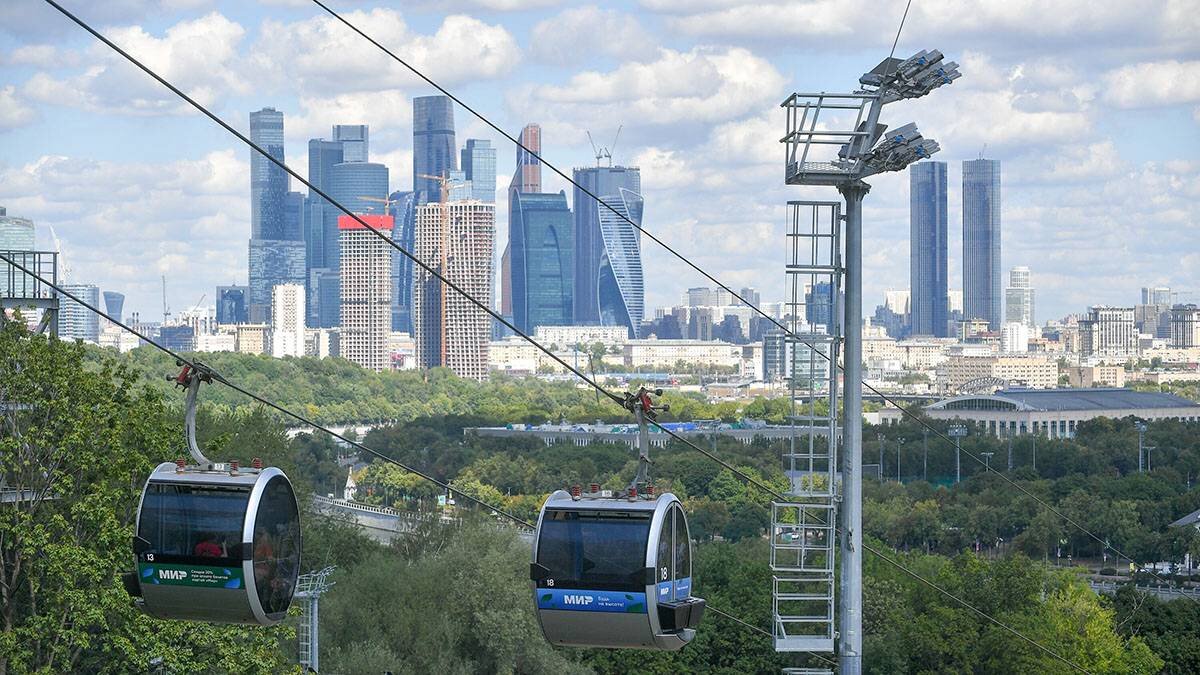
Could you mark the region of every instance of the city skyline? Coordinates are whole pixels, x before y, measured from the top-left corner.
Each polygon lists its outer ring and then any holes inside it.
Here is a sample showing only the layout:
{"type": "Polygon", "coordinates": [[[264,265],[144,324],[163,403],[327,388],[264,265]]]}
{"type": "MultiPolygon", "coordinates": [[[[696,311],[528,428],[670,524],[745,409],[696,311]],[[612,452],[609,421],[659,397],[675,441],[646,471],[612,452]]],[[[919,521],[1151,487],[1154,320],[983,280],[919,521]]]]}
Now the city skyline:
{"type": "MultiPolygon", "coordinates": [[[[572,8],[533,13],[471,9],[455,20],[424,10],[359,12],[398,41],[446,50],[442,26],[470,26],[479,44],[458,45],[465,67],[423,59],[422,66],[514,134],[532,118],[547,128],[546,157],[563,168],[595,165],[585,132],[608,145],[623,122],[616,162],[641,166],[653,230],[734,288],[754,284],[767,297],[783,297],[781,276],[761,272],[778,259],[773,246],[781,226],[776,142],[781,122],[764,113],[798,82],[842,81],[891,46],[881,40],[834,57],[820,75],[797,63],[835,38],[818,27],[806,26],[807,47],[782,46],[779,29],[761,21],[733,31],[709,9],[656,10],[629,4],[608,9],[572,8]],[[691,109],[673,94],[655,106],[645,91],[630,84],[628,106],[615,105],[622,84],[637,67],[656,74],[673,66],[686,73],[712,73],[694,93],[704,104],[691,109]],[[665,50],[564,43],[570,25],[623,27],[612,34],[658,37],[665,50]],[[728,80],[729,69],[746,74],[744,86],[728,80]]],[[[959,250],[958,161],[976,157],[984,143],[1005,168],[1003,269],[1026,264],[1038,274],[1042,318],[1082,312],[1089,303],[1135,304],[1130,287],[1199,288],[1194,216],[1186,205],[1200,172],[1196,134],[1162,136],[1154,128],[1195,127],[1195,96],[1167,87],[1158,92],[1136,73],[1156,65],[1183,78],[1195,58],[1162,14],[1106,8],[1089,25],[1003,21],[985,35],[959,14],[939,20],[940,44],[973,75],[941,112],[920,101],[910,104],[912,118],[937,127],[949,173],[950,249],[959,250]],[[1083,58],[1055,37],[1086,38],[1116,28],[1141,50],[1132,60],[1105,47],[1083,58]],[[1155,222],[1155,237],[1126,237],[1129,222],[1155,222]],[[1112,130],[1135,116],[1146,123],[1120,134],[1112,130]],[[1126,255],[1103,255],[1114,246],[1126,255]]],[[[100,93],[78,63],[86,44],[40,8],[3,8],[15,34],[3,62],[5,103],[0,199],[10,212],[55,227],[75,279],[128,295],[126,311],[154,317],[161,302],[157,277],[199,257],[208,263],[170,285],[170,305],[185,306],[219,284],[245,284],[250,230],[249,160],[195,116],[182,115],[164,92],[124,74],[146,94],[147,108],[131,109],[100,93]],[[35,197],[49,185],[62,185],[70,201],[35,197]],[[49,86],[73,85],[79,96],[51,96],[49,86]],[[87,117],[87,138],[75,121],[87,117]]],[[[165,74],[191,89],[203,86],[219,114],[243,129],[246,112],[270,105],[286,114],[285,155],[303,176],[307,140],[328,135],[331,124],[370,124],[372,158],[390,168],[389,191],[411,188],[411,97],[433,93],[387,68],[319,17],[302,11],[218,3],[209,9],[140,12],[116,8],[105,18],[117,27],[141,26],[131,48],[169,55],[186,33],[211,36],[211,62],[230,66],[223,77],[181,61],[165,74]],[[294,57],[318,38],[345,52],[334,78],[294,57]],[[238,59],[261,55],[270,72],[291,75],[259,87],[238,59]],[[278,21],[279,37],[268,43],[260,29],[264,20],[278,21]]],[[[866,219],[868,305],[907,279],[906,180],[876,179],[866,219]]],[[[653,245],[645,246],[646,306],[667,305],[682,289],[703,282],[653,245]]],[[[459,136],[492,140],[500,167],[515,162],[517,150],[458,109],[459,136]]],[[[933,10],[915,7],[901,46],[918,47],[933,10]]],[[[881,12],[866,23],[893,26],[896,18],[881,12]]],[[[568,187],[549,175],[546,192],[568,187]]],[[[50,248],[49,234],[39,228],[39,247],[50,248]]],[[[949,278],[963,275],[951,257],[949,278]]],[[[117,74],[110,60],[97,67],[117,74]]]]}

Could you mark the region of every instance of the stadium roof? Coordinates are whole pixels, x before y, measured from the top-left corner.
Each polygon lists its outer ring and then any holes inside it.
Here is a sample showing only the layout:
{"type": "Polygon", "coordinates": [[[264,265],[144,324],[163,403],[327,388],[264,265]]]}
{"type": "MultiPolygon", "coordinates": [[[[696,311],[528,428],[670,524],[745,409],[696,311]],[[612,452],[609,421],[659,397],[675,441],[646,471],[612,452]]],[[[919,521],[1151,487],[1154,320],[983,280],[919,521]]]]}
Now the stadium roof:
{"type": "Polygon", "coordinates": [[[1157,392],[1141,392],[1122,388],[1020,389],[1015,388],[1000,390],[990,395],[983,394],[959,396],[932,404],[929,409],[956,409],[975,408],[969,403],[992,402],[1005,405],[996,406],[1026,411],[1087,411],[1177,408],[1200,408],[1200,404],[1172,394],[1157,392]]]}

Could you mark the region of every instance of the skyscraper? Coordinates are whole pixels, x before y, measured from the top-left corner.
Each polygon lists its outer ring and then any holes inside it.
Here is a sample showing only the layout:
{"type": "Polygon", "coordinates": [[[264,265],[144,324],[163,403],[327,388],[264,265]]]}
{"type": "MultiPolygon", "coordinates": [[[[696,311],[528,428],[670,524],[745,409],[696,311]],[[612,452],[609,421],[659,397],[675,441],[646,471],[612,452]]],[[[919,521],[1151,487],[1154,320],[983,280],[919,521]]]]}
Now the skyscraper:
{"type": "Polygon", "coordinates": [[[999,330],[1002,314],[1001,297],[1001,169],[999,160],[977,159],[962,162],[964,306],[964,319],[982,319],[987,321],[991,331],[999,330]]]}
{"type": "Polygon", "coordinates": [[[1009,283],[1005,290],[1006,307],[1005,312],[1005,322],[1014,322],[1023,324],[1030,328],[1036,328],[1035,309],[1035,291],[1031,284],[1030,271],[1028,267],[1018,266],[1011,268],[1009,283]]]}
{"type": "Polygon", "coordinates": [[[301,284],[280,284],[273,287],[272,294],[271,338],[272,342],[271,353],[272,357],[303,356],[305,352],[305,287],[301,284]]]}
{"type": "MultiPolygon", "coordinates": [[[[331,166],[328,195],[334,200],[353,213],[364,214],[382,214],[388,191],[388,169],[385,165],[369,162],[343,162],[331,166]],[[377,201],[366,200],[361,197],[369,197],[377,201]]],[[[326,243],[337,241],[340,247],[332,250],[327,244],[324,268],[329,271],[321,277],[327,282],[331,276],[339,277],[341,242],[342,236],[341,219],[346,217],[339,209],[330,204],[325,208],[324,215],[326,222],[326,243]],[[331,231],[339,232],[336,239],[330,236],[331,231]],[[336,230],[331,230],[331,226],[335,226],[336,230]]],[[[338,298],[333,307],[318,306],[316,313],[317,324],[321,327],[326,327],[325,322],[332,317],[341,317],[337,304],[344,293],[331,293],[330,283],[325,283],[325,289],[310,288],[316,302],[323,304],[338,298]]],[[[313,278],[310,272],[309,285],[313,286],[313,278]]],[[[310,322],[314,318],[310,311],[310,322]]]]}
{"type": "MultiPolygon", "coordinates": [[[[257,239],[286,239],[283,235],[284,201],[288,185],[288,174],[256,151],[251,150],[251,237],[257,239]]],[[[250,113],[250,139],[280,162],[284,161],[284,124],[283,113],[269,107],[250,113]]]]}
{"type": "Polygon", "coordinates": [[[108,315],[117,321],[122,321],[123,311],[123,304],[125,297],[122,293],[111,291],[104,291],[103,295],[105,303],[105,310],[108,315]]]}
{"type": "Polygon", "coordinates": [[[369,162],[369,130],[368,125],[334,125],[332,131],[333,142],[341,145],[343,153],[343,162],[369,162]]]}
{"type": "MultiPolygon", "coordinates": [[[[305,274],[305,249],[302,217],[303,199],[300,193],[288,193],[289,177],[285,171],[255,151],[251,151],[251,238],[249,244],[249,314],[252,321],[262,323],[269,318],[272,286],[282,283],[303,282],[305,274]]],[[[280,162],[284,161],[284,115],[272,107],[250,113],[250,139],[280,162]]]]}
{"type": "Polygon", "coordinates": [[[0,251],[33,251],[35,244],[35,230],[33,221],[22,217],[8,216],[5,207],[0,207],[0,251]]]}
{"type": "Polygon", "coordinates": [[[574,275],[574,249],[573,224],[565,193],[542,194],[513,191],[510,196],[510,230],[512,314],[514,325],[523,332],[532,333],[540,325],[569,325],[573,316],[574,275]]]}
{"type": "MultiPolygon", "coordinates": [[[[411,259],[399,251],[393,249],[393,264],[392,268],[393,290],[392,330],[412,333],[412,292],[413,264],[411,259]]],[[[415,232],[415,193],[396,191],[389,195],[389,213],[394,219],[394,231],[393,238],[404,251],[413,252],[415,232]]]]}
{"type": "Polygon", "coordinates": [[[521,131],[519,140],[522,147],[518,147],[516,157],[516,169],[509,189],[522,192],[541,193],[541,163],[539,157],[541,153],[541,126],[535,123],[528,123],[521,131]]]}
{"type": "Polygon", "coordinates": [[[806,289],[805,296],[805,319],[809,325],[831,327],[834,314],[834,300],[832,284],[828,282],[819,282],[806,289]]]}
{"type": "Polygon", "coordinates": [[[626,219],[640,226],[644,207],[640,183],[640,171],[637,167],[599,166],[574,170],[574,180],[612,208],[602,205],[578,187],[574,191],[575,249],[574,322],[580,325],[625,325],[635,338],[643,318],[644,291],[639,232],[626,219]]]}
{"type": "MultiPolygon", "coordinates": [[[[341,249],[339,257],[340,271],[340,356],[363,367],[378,372],[389,368],[387,342],[391,328],[391,287],[392,247],[384,240],[369,230],[352,217],[343,215],[338,221],[341,249]]],[[[390,238],[393,230],[393,218],[387,215],[361,215],[362,219],[373,228],[390,238]]]]}
{"type": "Polygon", "coordinates": [[[248,304],[249,288],[245,286],[217,286],[216,320],[218,324],[227,325],[245,324],[249,323],[248,304]]]}
{"type": "Polygon", "coordinates": [[[910,256],[911,330],[912,334],[944,337],[949,335],[947,283],[948,248],[947,243],[948,224],[947,217],[947,164],[943,162],[923,161],[910,166],[910,256]]]}
{"type": "MultiPolygon", "coordinates": [[[[326,259],[337,259],[335,251],[339,245],[336,237],[329,237],[329,227],[326,222],[325,211],[338,212],[333,206],[310,189],[307,204],[305,231],[308,270],[328,267],[325,263],[326,259]]],[[[344,161],[343,143],[318,139],[310,139],[308,149],[308,180],[316,188],[328,194],[331,188],[333,166],[344,161]]],[[[336,227],[336,217],[331,215],[331,219],[336,227]]]]}
{"type": "MultiPolygon", "coordinates": [[[[58,333],[61,338],[71,340],[81,340],[93,343],[99,343],[99,324],[98,315],[64,295],[60,299],[58,333]]],[[[99,289],[94,284],[62,284],[63,289],[94,307],[99,307],[99,289]]]]}
{"type": "MultiPolygon", "coordinates": [[[[418,258],[486,306],[491,307],[492,295],[495,206],[475,200],[424,204],[416,209],[415,251],[418,258]]],[[[413,300],[413,322],[417,361],[421,368],[440,366],[450,367],[459,377],[482,380],[488,376],[488,347],[491,334],[491,317],[458,293],[448,289],[435,276],[418,267],[414,273],[413,300]]]]}
{"type": "Polygon", "coordinates": [[[1170,305],[1172,293],[1169,287],[1142,287],[1141,291],[1142,305],[1170,305]]]}
{"type": "Polygon", "coordinates": [[[496,149],[492,147],[490,140],[468,139],[465,146],[461,152],[461,164],[466,180],[471,182],[472,198],[488,203],[495,203],[497,165],[496,164],[496,149]]]}
{"type": "Polygon", "coordinates": [[[417,194],[418,204],[439,201],[441,197],[439,182],[422,176],[444,177],[449,171],[458,169],[452,100],[445,96],[437,95],[413,98],[413,158],[414,190],[417,194]]]}

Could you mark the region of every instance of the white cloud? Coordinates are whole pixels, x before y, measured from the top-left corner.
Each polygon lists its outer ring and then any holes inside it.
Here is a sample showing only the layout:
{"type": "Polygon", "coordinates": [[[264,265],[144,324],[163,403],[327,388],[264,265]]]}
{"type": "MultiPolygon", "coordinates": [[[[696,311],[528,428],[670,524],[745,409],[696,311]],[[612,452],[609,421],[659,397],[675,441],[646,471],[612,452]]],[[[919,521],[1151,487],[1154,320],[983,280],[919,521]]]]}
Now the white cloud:
{"type": "Polygon", "coordinates": [[[534,26],[530,41],[530,54],[552,65],[567,65],[585,62],[599,54],[624,60],[640,60],[654,57],[657,42],[633,16],[613,10],[606,10],[590,5],[571,8],[534,26]]]}
{"type": "MultiPolygon", "coordinates": [[[[249,83],[237,73],[238,47],[245,33],[240,25],[215,12],[198,19],[180,22],[167,29],[161,38],[150,34],[138,26],[110,29],[106,32],[112,41],[204,105],[214,105],[230,94],[249,92],[249,83]]],[[[41,71],[24,84],[23,91],[29,97],[46,103],[78,107],[86,110],[135,114],[178,114],[192,109],[166,89],[103,45],[94,45],[87,50],[92,64],[79,73],[60,77],[41,71]]]]}
{"type": "MultiPolygon", "coordinates": [[[[319,16],[290,24],[269,19],[262,25],[261,38],[254,47],[251,58],[267,80],[289,82],[291,87],[327,95],[343,92],[371,91],[424,84],[416,76],[341,23],[329,17],[319,16]]],[[[344,14],[347,19],[436,81],[447,85],[503,75],[519,62],[521,54],[514,38],[503,26],[489,24],[465,15],[447,16],[433,36],[413,32],[397,11],[376,8],[369,11],[355,11],[344,14]]]]}
{"type": "Polygon", "coordinates": [[[249,236],[249,167],[241,153],[226,150],[209,153],[199,158],[157,163],[95,161],[77,157],[45,156],[20,167],[0,167],[0,200],[12,213],[34,219],[42,239],[52,225],[61,241],[73,281],[84,281],[129,294],[131,309],[156,307],[160,273],[167,275],[172,304],[195,302],[202,291],[211,294],[214,286],[246,279],[246,242],[249,236]]]}
{"type": "Polygon", "coordinates": [[[26,65],[44,68],[53,68],[74,67],[80,64],[80,56],[77,52],[61,50],[53,45],[42,44],[17,47],[2,62],[14,65],[26,65]]]}
{"type": "Polygon", "coordinates": [[[1148,107],[1200,101],[1200,60],[1187,61],[1167,60],[1165,61],[1137,63],[1108,72],[1105,76],[1105,99],[1118,106],[1128,108],[1148,107]]]}
{"type": "Polygon", "coordinates": [[[0,132],[31,124],[37,117],[37,112],[24,103],[17,95],[14,87],[10,85],[0,88],[0,132]]]}
{"type": "Polygon", "coordinates": [[[614,121],[636,122],[639,128],[655,125],[710,123],[724,121],[762,107],[782,98],[784,79],[768,61],[745,49],[696,47],[686,53],[661,48],[655,61],[626,63],[609,72],[588,71],[576,75],[565,84],[520,89],[509,97],[510,105],[517,109],[522,118],[538,117],[550,125],[557,119],[579,128],[612,128],[614,121]]]}

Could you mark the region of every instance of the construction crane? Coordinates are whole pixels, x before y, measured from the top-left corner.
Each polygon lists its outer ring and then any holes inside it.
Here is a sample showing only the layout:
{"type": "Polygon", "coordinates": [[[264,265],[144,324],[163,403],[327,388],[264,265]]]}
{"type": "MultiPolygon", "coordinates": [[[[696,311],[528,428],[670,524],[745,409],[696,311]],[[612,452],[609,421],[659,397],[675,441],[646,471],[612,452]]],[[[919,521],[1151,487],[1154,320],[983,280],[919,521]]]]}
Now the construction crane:
{"type": "Polygon", "coordinates": [[[597,167],[601,166],[601,162],[604,158],[608,160],[608,166],[612,167],[612,152],[615,150],[619,137],[623,125],[619,125],[611,147],[597,146],[592,137],[590,131],[586,132],[590,144],[591,144],[597,167]]]}
{"type": "MultiPolygon", "coordinates": [[[[451,184],[464,184],[462,180],[452,179],[447,176],[436,176],[425,174],[418,174],[416,177],[437,181],[440,187],[439,191],[440,195],[439,204],[441,216],[443,220],[441,230],[442,238],[440,256],[440,271],[443,275],[447,274],[449,238],[449,215],[447,206],[451,184]]],[[[440,333],[439,337],[440,347],[440,365],[445,367],[447,358],[446,331],[446,291],[443,287],[439,292],[440,298],[440,333]]]]}
{"type": "Polygon", "coordinates": [[[363,201],[374,202],[383,204],[382,209],[385,216],[392,205],[400,202],[402,200],[396,199],[389,199],[391,198],[382,199],[374,197],[364,196],[359,196],[358,199],[363,201]]]}
{"type": "Polygon", "coordinates": [[[164,274],[161,278],[162,286],[162,297],[163,319],[162,325],[167,325],[170,315],[166,297],[166,279],[164,274]]]}

